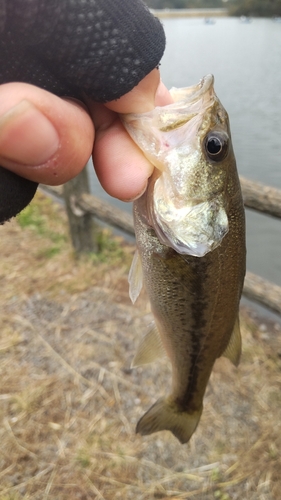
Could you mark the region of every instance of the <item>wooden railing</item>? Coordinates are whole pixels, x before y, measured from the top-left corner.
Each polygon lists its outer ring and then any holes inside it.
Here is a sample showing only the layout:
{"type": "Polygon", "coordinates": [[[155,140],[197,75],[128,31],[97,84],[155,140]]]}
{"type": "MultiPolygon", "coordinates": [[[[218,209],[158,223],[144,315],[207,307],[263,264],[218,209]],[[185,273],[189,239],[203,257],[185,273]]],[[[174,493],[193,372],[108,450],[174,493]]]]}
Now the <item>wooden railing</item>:
{"type": "MultiPolygon", "coordinates": [[[[64,198],[69,221],[70,232],[74,249],[78,252],[83,252],[96,251],[95,234],[95,229],[96,219],[104,222],[115,228],[119,229],[132,236],[134,236],[133,216],[109,204],[90,194],[86,168],[82,173],[73,180],[67,183],[62,190],[43,187],[42,188],[60,197],[64,198]]],[[[243,197],[245,207],[269,216],[281,219],[281,190],[266,186],[260,183],[251,181],[241,177],[240,178],[243,197]]],[[[244,284],[243,295],[253,301],[257,302],[275,312],[281,315],[281,287],[266,280],[247,271],[244,284]]]]}

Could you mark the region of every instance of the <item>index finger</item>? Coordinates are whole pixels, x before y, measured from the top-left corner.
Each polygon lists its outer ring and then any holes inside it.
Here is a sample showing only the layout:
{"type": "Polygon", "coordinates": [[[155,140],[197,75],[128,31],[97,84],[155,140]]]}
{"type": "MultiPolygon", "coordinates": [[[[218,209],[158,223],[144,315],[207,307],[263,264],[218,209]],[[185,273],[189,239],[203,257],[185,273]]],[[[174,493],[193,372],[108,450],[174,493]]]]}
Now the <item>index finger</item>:
{"type": "Polygon", "coordinates": [[[93,103],[88,106],[95,125],[95,140],[93,152],[93,160],[96,172],[102,187],[112,196],[125,201],[130,201],[140,196],[146,188],[147,182],[153,170],[153,166],[146,158],[127,133],[118,115],[101,104],[97,103],[93,103]]]}
{"type": "Polygon", "coordinates": [[[152,174],[153,166],[147,159],[142,152],[129,136],[122,124],[120,119],[115,111],[119,113],[138,113],[152,110],[156,106],[170,104],[172,100],[171,96],[160,80],[159,70],[154,70],[146,77],[130,92],[119,99],[103,105],[96,103],[87,103],[95,125],[96,135],[93,153],[94,166],[102,186],[111,196],[127,201],[136,199],[145,191],[148,179],[152,174]]]}

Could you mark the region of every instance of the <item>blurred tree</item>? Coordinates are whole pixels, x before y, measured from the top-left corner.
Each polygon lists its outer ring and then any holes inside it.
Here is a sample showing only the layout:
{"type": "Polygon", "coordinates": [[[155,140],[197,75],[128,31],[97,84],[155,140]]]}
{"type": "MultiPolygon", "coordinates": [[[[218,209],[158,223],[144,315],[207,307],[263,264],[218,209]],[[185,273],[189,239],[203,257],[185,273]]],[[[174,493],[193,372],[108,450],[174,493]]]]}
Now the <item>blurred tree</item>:
{"type": "Polygon", "coordinates": [[[158,9],[173,8],[177,9],[184,8],[218,8],[225,7],[225,2],[222,0],[145,0],[145,3],[151,8],[158,9]]]}
{"type": "Polygon", "coordinates": [[[229,13],[232,15],[258,16],[268,17],[275,16],[281,16],[281,0],[231,0],[229,7],[229,13]]]}
{"type": "Polygon", "coordinates": [[[159,9],[173,8],[177,9],[186,8],[228,8],[230,15],[262,16],[266,17],[277,16],[281,16],[281,0],[145,0],[145,2],[150,8],[159,9]]]}

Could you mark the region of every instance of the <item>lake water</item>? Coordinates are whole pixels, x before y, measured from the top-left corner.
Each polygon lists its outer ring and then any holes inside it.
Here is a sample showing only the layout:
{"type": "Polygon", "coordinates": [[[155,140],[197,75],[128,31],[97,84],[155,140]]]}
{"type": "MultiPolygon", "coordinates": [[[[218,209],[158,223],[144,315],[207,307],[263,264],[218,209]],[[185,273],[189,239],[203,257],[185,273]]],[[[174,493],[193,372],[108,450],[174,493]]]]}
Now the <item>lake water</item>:
{"type": "MultiPolygon", "coordinates": [[[[281,24],[270,19],[254,19],[249,23],[242,23],[238,18],[217,18],[215,24],[206,24],[203,18],[174,18],[163,20],[167,39],[166,51],[161,64],[161,72],[162,78],[167,87],[182,87],[195,84],[206,74],[213,73],[215,77],[215,86],[216,92],[229,114],[233,141],[239,173],[250,179],[281,188],[281,24]]],[[[268,217],[247,211],[247,242],[248,254],[247,269],[281,285],[281,222],[268,217]]],[[[131,206],[108,197],[99,186],[98,181],[91,175],[91,186],[94,194],[126,210],[131,210],[131,206]]]]}

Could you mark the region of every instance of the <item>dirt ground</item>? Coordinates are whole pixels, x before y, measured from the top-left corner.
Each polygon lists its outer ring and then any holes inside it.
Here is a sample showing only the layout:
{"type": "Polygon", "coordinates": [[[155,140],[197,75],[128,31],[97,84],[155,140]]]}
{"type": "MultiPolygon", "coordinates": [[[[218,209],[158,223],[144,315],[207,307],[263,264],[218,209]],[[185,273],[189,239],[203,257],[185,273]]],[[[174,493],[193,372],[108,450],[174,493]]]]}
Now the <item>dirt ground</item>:
{"type": "Polygon", "coordinates": [[[252,310],[241,309],[243,352],[240,367],[236,369],[224,358],[217,361],[206,393],[202,418],[197,430],[188,445],[180,445],[168,431],[144,437],[135,434],[135,425],[139,418],[157,398],[169,390],[171,375],[167,360],[160,361],[151,366],[131,370],[130,365],[138,341],[151,319],[145,294],[133,307],[129,301],[127,279],[133,248],[121,240],[112,239],[106,232],[101,235],[101,255],[78,259],[74,256],[67,233],[67,223],[63,209],[40,193],[21,218],[0,227],[0,281],[1,285],[0,346],[0,500],[91,500],[137,500],[160,499],[279,500],[281,488],[281,325],[261,318],[252,310]]]}

